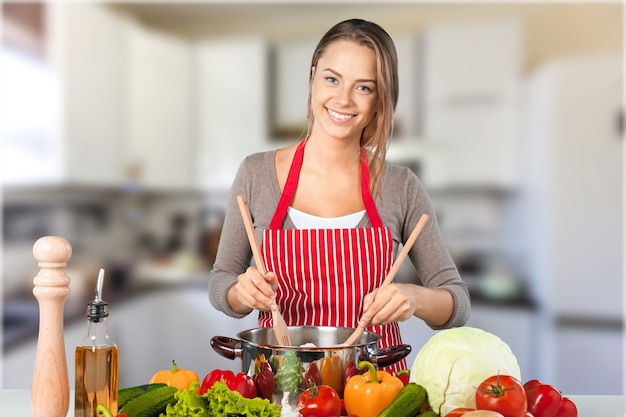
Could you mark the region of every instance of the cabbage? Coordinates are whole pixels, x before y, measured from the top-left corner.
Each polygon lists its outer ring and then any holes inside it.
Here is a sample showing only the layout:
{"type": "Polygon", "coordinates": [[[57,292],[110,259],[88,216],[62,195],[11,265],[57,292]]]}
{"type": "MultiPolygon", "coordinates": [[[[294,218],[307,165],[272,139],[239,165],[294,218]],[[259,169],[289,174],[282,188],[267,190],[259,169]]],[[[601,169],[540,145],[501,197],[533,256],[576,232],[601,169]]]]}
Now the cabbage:
{"type": "Polygon", "coordinates": [[[495,335],[481,329],[470,327],[459,327],[441,331],[430,338],[418,353],[412,366],[410,374],[410,380],[424,387],[427,393],[430,405],[434,411],[443,416],[456,407],[464,407],[475,408],[475,389],[488,377],[499,374],[512,376],[521,381],[520,368],[516,358],[508,345],[495,335]]]}

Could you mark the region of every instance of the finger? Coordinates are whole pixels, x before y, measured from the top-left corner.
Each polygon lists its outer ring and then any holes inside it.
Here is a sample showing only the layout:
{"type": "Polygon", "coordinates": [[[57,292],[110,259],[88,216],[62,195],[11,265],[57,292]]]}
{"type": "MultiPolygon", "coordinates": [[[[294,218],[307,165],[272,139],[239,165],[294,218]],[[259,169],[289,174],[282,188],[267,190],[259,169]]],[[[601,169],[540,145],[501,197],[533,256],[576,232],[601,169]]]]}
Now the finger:
{"type": "Polygon", "coordinates": [[[380,291],[372,305],[371,310],[377,312],[372,315],[371,325],[383,324],[396,321],[403,321],[410,317],[410,303],[406,295],[397,287],[392,285],[385,288],[380,291]]]}
{"type": "Polygon", "coordinates": [[[264,277],[265,281],[269,284],[273,292],[277,291],[278,285],[278,280],[276,275],[274,272],[268,271],[264,277]]]}
{"type": "MultiPolygon", "coordinates": [[[[270,273],[267,273],[265,277],[254,267],[249,267],[246,272],[246,275],[249,277],[250,281],[258,291],[260,291],[266,297],[270,298],[274,296],[274,290],[272,286],[272,276],[267,277],[270,273]]],[[[273,276],[275,281],[275,274],[271,273],[273,276]]]]}
{"type": "Polygon", "coordinates": [[[262,303],[258,302],[258,300],[247,290],[245,286],[240,283],[236,283],[234,287],[236,291],[237,297],[240,303],[245,306],[251,309],[263,310],[265,309],[262,303]]]}
{"type": "Polygon", "coordinates": [[[270,286],[255,268],[249,268],[246,272],[238,277],[238,283],[236,284],[242,301],[252,308],[264,310],[269,310],[275,303],[275,296],[270,286]]]}
{"type": "Polygon", "coordinates": [[[363,310],[364,312],[370,309],[372,304],[375,299],[378,289],[375,289],[370,293],[365,296],[363,300],[363,310]]]}

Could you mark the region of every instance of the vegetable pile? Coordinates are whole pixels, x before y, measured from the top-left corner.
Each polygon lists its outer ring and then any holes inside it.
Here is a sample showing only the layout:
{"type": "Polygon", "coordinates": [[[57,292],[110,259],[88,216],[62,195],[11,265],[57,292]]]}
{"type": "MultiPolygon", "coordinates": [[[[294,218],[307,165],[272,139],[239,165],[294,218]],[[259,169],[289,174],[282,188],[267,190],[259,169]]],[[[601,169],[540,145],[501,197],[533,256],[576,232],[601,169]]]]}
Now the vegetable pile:
{"type": "Polygon", "coordinates": [[[490,377],[483,381],[475,391],[476,409],[467,407],[461,407],[453,409],[442,417],[566,417],[578,417],[577,408],[571,400],[562,396],[561,392],[552,386],[543,383],[538,380],[531,380],[522,385],[519,380],[511,376],[498,374],[490,377]]]}
{"type": "MultiPolygon", "coordinates": [[[[229,370],[216,369],[208,373],[201,382],[193,371],[179,369],[173,360],[171,370],[158,371],[147,385],[119,389],[118,394],[119,417],[398,417],[577,417],[576,405],[553,386],[532,379],[522,385],[519,365],[510,348],[497,336],[477,328],[461,327],[438,332],[420,350],[410,370],[406,369],[394,374],[379,370],[370,362],[362,361],[357,364],[351,359],[332,353],[309,363],[303,363],[295,352],[259,357],[252,362],[248,373],[235,373],[229,370]]],[[[106,417],[113,417],[113,413],[100,404],[97,410],[106,417]]]]}
{"type": "Polygon", "coordinates": [[[515,357],[508,345],[495,335],[480,329],[469,327],[461,327],[441,331],[430,339],[418,353],[410,373],[410,381],[422,385],[426,390],[429,405],[436,415],[446,417],[577,417],[577,410],[575,405],[570,399],[563,397],[560,391],[553,387],[536,380],[531,380],[522,385],[519,366],[515,357]]]}

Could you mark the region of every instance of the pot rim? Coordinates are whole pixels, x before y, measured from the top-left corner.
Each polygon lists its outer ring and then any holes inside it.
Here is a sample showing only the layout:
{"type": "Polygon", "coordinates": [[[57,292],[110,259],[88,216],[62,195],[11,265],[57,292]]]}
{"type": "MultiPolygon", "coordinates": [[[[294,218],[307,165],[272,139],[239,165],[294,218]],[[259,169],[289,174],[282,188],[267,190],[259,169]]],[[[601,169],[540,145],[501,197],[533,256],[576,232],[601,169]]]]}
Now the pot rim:
{"type": "MultiPolygon", "coordinates": [[[[316,352],[349,348],[364,347],[373,344],[376,346],[381,336],[376,333],[368,331],[364,331],[361,337],[361,340],[368,338],[373,339],[365,342],[359,342],[352,345],[338,344],[331,346],[304,346],[300,345],[288,346],[277,344],[264,344],[250,341],[243,336],[252,332],[268,332],[273,331],[273,327],[258,327],[239,331],[236,335],[241,341],[251,346],[270,349],[285,350],[292,350],[312,352],[316,352]]],[[[288,330],[295,329],[323,329],[347,332],[349,336],[355,329],[355,328],[331,326],[318,326],[307,325],[303,326],[288,326],[288,330]]]]}

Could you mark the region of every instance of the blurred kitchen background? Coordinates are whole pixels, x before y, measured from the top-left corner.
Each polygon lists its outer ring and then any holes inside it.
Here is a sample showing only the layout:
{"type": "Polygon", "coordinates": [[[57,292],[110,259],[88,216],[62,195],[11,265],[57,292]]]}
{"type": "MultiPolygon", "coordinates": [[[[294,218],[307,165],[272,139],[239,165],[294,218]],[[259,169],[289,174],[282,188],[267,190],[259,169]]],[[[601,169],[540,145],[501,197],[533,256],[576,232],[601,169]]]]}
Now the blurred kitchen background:
{"type": "MultiPolygon", "coordinates": [[[[310,55],[321,34],[344,18],[359,17],[379,22],[395,39],[399,53],[401,90],[389,160],[411,167],[423,180],[433,200],[444,235],[473,296],[471,325],[491,331],[508,343],[519,360],[524,380],[539,378],[570,394],[623,394],[622,226],[623,88],[623,7],[621,3],[471,4],[346,2],[342,3],[101,3],[56,1],[40,3],[2,2],[2,285],[2,388],[30,388],[38,324],[38,308],[31,291],[38,268],[32,254],[33,243],[44,234],[67,237],[74,250],[67,268],[72,291],[65,305],[65,340],[71,382],[74,374],[73,351],[85,331],[84,307],[93,296],[98,269],[106,268],[104,299],[110,302],[109,332],[120,348],[120,385],[144,384],[156,370],[168,368],[171,360],[202,375],[217,367],[239,370],[242,364],[220,357],[208,344],[214,335],[236,337],[237,331],[257,327],[254,315],[239,321],[215,312],[208,301],[206,276],[214,258],[229,188],[238,165],[246,155],[292,143],[303,134],[310,55]]],[[[408,364],[433,331],[415,319],[402,324],[406,340],[414,347],[408,364]]],[[[401,274],[411,274],[410,264],[405,264],[401,274]]]]}

